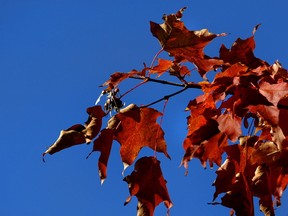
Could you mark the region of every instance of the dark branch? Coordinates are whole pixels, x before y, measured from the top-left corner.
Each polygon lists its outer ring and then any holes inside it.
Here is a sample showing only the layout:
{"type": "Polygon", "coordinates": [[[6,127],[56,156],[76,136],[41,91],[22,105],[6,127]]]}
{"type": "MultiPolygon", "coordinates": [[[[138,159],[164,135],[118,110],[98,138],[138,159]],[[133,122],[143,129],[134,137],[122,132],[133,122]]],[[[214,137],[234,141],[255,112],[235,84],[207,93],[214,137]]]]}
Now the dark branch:
{"type": "Polygon", "coordinates": [[[188,88],[192,88],[201,89],[201,86],[198,84],[190,82],[186,84],[184,83],[177,83],[171,82],[164,80],[153,79],[153,78],[142,76],[130,76],[132,77],[128,77],[134,79],[146,80],[146,82],[150,82],[149,81],[162,84],[170,85],[175,86],[182,87],[187,89],[188,88]]]}
{"type": "Polygon", "coordinates": [[[147,105],[141,106],[141,108],[143,108],[151,106],[155,104],[164,100],[168,100],[169,98],[181,93],[188,89],[188,86],[186,85],[185,84],[184,88],[183,88],[180,90],[171,94],[165,96],[160,99],[157,100],[147,105]]]}

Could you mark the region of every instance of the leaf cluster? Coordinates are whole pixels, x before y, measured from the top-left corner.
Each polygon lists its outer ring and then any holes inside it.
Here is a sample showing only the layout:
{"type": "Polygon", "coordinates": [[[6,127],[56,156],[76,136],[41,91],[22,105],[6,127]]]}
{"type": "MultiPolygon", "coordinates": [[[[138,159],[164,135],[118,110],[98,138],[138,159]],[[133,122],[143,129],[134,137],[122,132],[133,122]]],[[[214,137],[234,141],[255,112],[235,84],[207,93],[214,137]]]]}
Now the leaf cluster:
{"type": "Polygon", "coordinates": [[[288,74],[278,61],[271,65],[265,61],[254,56],[255,43],[254,35],[259,25],[255,27],[250,37],[246,39],[238,38],[229,49],[223,44],[219,50],[219,57],[210,57],[204,53],[204,49],[213,39],[228,35],[224,33],[218,34],[211,33],[206,29],[192,31],[187,29],[181,20],[185,7],[173,14],[163,16],[163,23],[150,22],[151,33],[157,38],[161,46],[161,50],[154,58],[150,67],[145,66],[140,70],[132,70],[126,73],[116,72],[101,86],[106,87],[100,96],[107,95],[107,100],[104,106],[104,112],[100,105],[87,108],[88,118],[84,125],[74,125],[66,130],[61,131],[59,138],[42,154],[52,154],[74,145],[93,142],[92,152],[97,151],[101,153],[98,161],[99,175],[102,182],[106,179],[108,162],[111,148],[114,140],[120,144],[120,155],[125,168],[135,163],[134,171],[123,179],[128,183],[130,194],[125,203],[129,203],[131,196],[136,196],[138,200],[138,215],[152,215],[156,206],[163,202],[169,210],[172,205],[156,153],[161,152],[168,158],[167,146],[161,126],[157,121],[162,113],[150,107],[156,103],[170,98],[190,89],[201,89],[203,93],[195,98],[191,98],[186,109],[189,113],[187,120],[187,135],[183,142],[184,154],[181,162],[188,174],[188,164],[194,158],[198,158],[203,167],[217,165],[214,198],[212,204],[220,204],[229,208],[239,216],[254,216],[254,209],[253,198],[258,196],[260,210],[267,216],[275,215],[274,206],[281,206],[281,197],[288,184],[288,128],[287,124],[288,116],[288,74]],[[122,98],[139,86],[151,82],[179,87],[179,90],[147,105],[139,106],[132,104],[121,109],[124,105],[122,98]],[[137,79],[142,80],[139,84],[121,96],[119,92],[119,84],[128,79],[137,79]],[[154,151],[154,156],[140,158],[135,162],[141,149],[146,146],[154,151]],[[188,68],[187,63],[192,63],[203,80],[199,82],[190,80],[190,74],[196,70],[188,68]],[[102,129],[102,121],[103,117],[113,113],[113,109],[117,112],[109,120],[106,127],[102,129]],[[164,73],[178,81],[174,82],[159,79],[164,73]],[[206,78],[207,72],[215,71],[214,79],[210,81],[206,78]],[[158,57],[161,52],[167,52],[171,58],[165,59],[158,57]],[[221,202],[214,201],[221,194],[221,202]],[[158,64],[154,66],[157,57],[158,64]]]}

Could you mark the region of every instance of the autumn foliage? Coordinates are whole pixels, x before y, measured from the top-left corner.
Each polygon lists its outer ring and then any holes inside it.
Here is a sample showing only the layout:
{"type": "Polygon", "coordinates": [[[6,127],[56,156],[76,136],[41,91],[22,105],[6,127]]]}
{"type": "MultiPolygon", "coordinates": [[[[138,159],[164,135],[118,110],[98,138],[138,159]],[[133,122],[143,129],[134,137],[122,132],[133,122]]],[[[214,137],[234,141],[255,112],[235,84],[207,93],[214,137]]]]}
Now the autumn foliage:
{"type": "Polygon", "coordinates": [[[128,183],[130,195],[124,203],[128,204],[132,196],[136,196],[138,200],[137,216],[152,215],[156,206],[163,202],[169,210],[172,205],[156,152],[163,153],[166,157],[170,158],[159,119],[164,114],[152,108],[155,103],[166,101],[170,98],[190,89],[201,89],[203,93],[195,98],[188,98],[186,110],[190,112],[187,118],[187,135],[183,142],[184,153],[182,163],[188,173],[188,164],[194,158],[198,158],[204,167],[217,165],[214,196],[212,204],[220,204],[232,209],[231,213],[240,216],[250,216],[254,215],[253,197],[259,197],[259,209],[267,216],[275,215],[274,208],[281,205],[281,197],[288,183],[288,72],[277,61],[272,65],[254,56],[255,43],[254,35],[259,25],[254,28],[251,37],[244,39],[238,38],[231,48],[221,45],[218,57],[210,57],[204,53],[204,49],[214,38],[226,36],[226,33],[216,34],[211,33],[206,29],[192,31],[187,29],[181,19],[185,7],[174,14],[164,16],[162,24],[150,22],[151,31],[161,44],[161,50],[155,57],[150,67],[146,66],[139,70],[132,70],[126,73],[116,72],[101,86],[105,88],[100,96],[107,97],[104,106],[96,105],[87,109],[88,119],[83,125],[77,124],[61,131],[58,139],[42,154],[52,154],[75,145],[93,142],[92,153],[96,151],[100,152],[98,164],[101,183],[106,179],[110,151],[115,140],[120,144],[120,153],[124,168],[134,164],[134,171],[123,179],[128,183]],[[150,104],[139,106],[132,104],[125,107],[122,98],[140,85],[144,85],[149,82],[177,86],[181,89],[150,104]],[[139,84],[124,94],[119,95],[119,84],[128,79],[136,79],[140,80],[139,84]],[[186,62],[193,63],[203,80],[197,82],[188,76],[196,71],[187,66],[186,62]],[[138,158],[139,153],[144,146],[152,149],[153,156],[138,158]],[[112,115],[106,126],[102,127],[102,117],[112,115]],[[177,82],[159,79],[163,74],[167,74],[177,82]],[[160,52],[167,52],[170,57],[166,59],[158,58],[160,52]],[[216,74],[210,82],[206,77],[207,73],[212,71],[216,74]],[[220,194],[220,202],[215,201],[220,194]],[[155,58],[158,63],[154,66],[155,58]]]}

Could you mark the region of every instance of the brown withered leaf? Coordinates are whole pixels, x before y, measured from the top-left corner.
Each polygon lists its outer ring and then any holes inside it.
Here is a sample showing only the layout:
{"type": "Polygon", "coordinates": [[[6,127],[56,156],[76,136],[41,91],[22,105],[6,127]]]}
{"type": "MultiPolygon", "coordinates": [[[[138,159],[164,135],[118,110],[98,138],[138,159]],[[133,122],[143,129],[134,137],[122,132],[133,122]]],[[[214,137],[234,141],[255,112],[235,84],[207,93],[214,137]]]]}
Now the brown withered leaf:
{"type": "Polygon", "coordinates": [[[43,153],[43,159],[44,161],[44,157],[47,153],[51,155],[62,150],[78,144],[88,143],[97,136],[101,128],[102,122],[102,118],[103,118],[105,114],[101,107],[102,106],[95,106],[87,108],[87,112],[89,115],[88,119],[85,123],[85,126],[78,124],[74,125],[67,129],[61,131],[59,136],[57,140],[43,153]]]}
{"type": "Polygon", "coordinates": [[[78,124],[77,125],[73,125],[73,126],[65,130],[61,130],[58,138],[43,154],[43,160],[44,162],[44,157],[47,153],[51,155],[62,150],[70,147],[76,145],[85,143],[86,140],[83,131],[86,128],[82,125],[78,124]]]}
{"type": "Polygon", "coordinates": [[[222,65],[223,61],[220,59],[214,59],[209,57],[204,54],[204,50],[205,46],[209,44],[213,39],[217,37],[227,35],[225,34],[216,34],[210,33],[207,29],[203,29],[198,31],[190,31],[186,28],[181,20],[182,14],[185,8],[183,8],[175,14],[171,14],[163,17],[165,23],[161,24],[158,24],[154,22],[150,21],[150,29],[152,33],[159,41],[163,49],[173,56],[178,59],[185,59],[193,63],[197,66],[198,70],[203,77],[206,72],[215,69],[216,66],[222,65]]]}
{"type": "Polygon", "coordinates": [[[162,114],[156,110],[152,108],[140,108],[135,105],[130,105],[122,110],[112,118],[110,123],[108,127],[115,130],[114,133],[114,140],[117,140],[121,144],[120,150],[120,154],[123,162],[125,166],[132,164],[141,149],[146,146],[158,152],[163,152],[169,159],[170,157],[167,152],[167,147],[166,143],[164,139],[164,132],[160,126],[157,122],[157,118],[162,114]]]}
{"type": "Polygon", "coordinates": [[[101,85],[102,86],[107,86],[107,89],[110,90],[116,87],[124,80],[132,76],[138,75],[142,75],[142,71],[132,70],[130,72],[126,73],[120,72],[116,72],[111,75],[109,80],[108,80],[101,85]]]}
{"type": "Polygon", "coordinates": [[[162,59],[158,59],[158,65],[157,65],[150,69],[149,74],[158,74],[158,78],[159,77],[164,73],[170,69],[173,65],[173,61],[169,60],[162,59]]]}
{"type": "Polygon", "coordinates": [[[277,146],[274,142],[270,141],[258,141],[255,145],[254,147],[255,149],[251,155],[251,163],[254,164],[254,163],[263,164],[269,165],[275,161],[280,157],[280,152],[277,146]]]}
{"type": "Polygon", "coordinates": [[[172,203],[170,198],[168,192],[166,185],[166,181],[163,176],[160,165],[160,161],[153,157],[143,157],[138,160],[135,164],[134,171],[129,175],[124,178],[124,181],[128,183],[130,195],[126,200],[125,205],[131,202],[132,196],[136,196],[138,200],[138,204],[137,213],[138,216],[153,216],[155,208],[163,201],[168,210],[172,207],[172,203]]]}
{"type": "Polygon", "coordinates": [[[88,143],[92,141],[97,135],[101,129],[102,125],[102,119],[105,115],[105,113],[102,109],[101,106],[95,106],[87,108],[87,112],[89,115],[88,119],[85,123],[85,128],[83,131],[85,135],[86,141],[86,143],[88,143]]]}

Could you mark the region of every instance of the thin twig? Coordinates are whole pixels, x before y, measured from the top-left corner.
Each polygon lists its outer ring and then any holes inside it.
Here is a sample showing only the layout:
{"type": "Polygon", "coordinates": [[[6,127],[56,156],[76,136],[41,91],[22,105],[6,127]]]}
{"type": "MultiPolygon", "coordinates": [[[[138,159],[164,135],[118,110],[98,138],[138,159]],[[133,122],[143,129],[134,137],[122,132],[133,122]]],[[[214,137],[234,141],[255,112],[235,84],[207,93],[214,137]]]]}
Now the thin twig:
{"type": "Polygon", "coordinates": [[[148,107],[160,102],[164,100],[168,100],[169,98],[181,93],[188,89],[187,85],[185,85],[184,88],[183,88],[180,90],[171,94],[167,95],[162,98],[155,101],[149,104],[142,106],[140,107],[143,108],[148,107]]]}
{"type": "Polygon", "coordinates": [[[164,80],[154,79],[149,77],[141,76],[132,76],[128,78],[136,79],[145,80],[147,82],[153,82],[163,84],[175,86],[181,87],[192,88],[201,89],[201,85],[200,85],[196,83],[191,82],[187,83],[179,83],[171,82],[164,80]]]}

